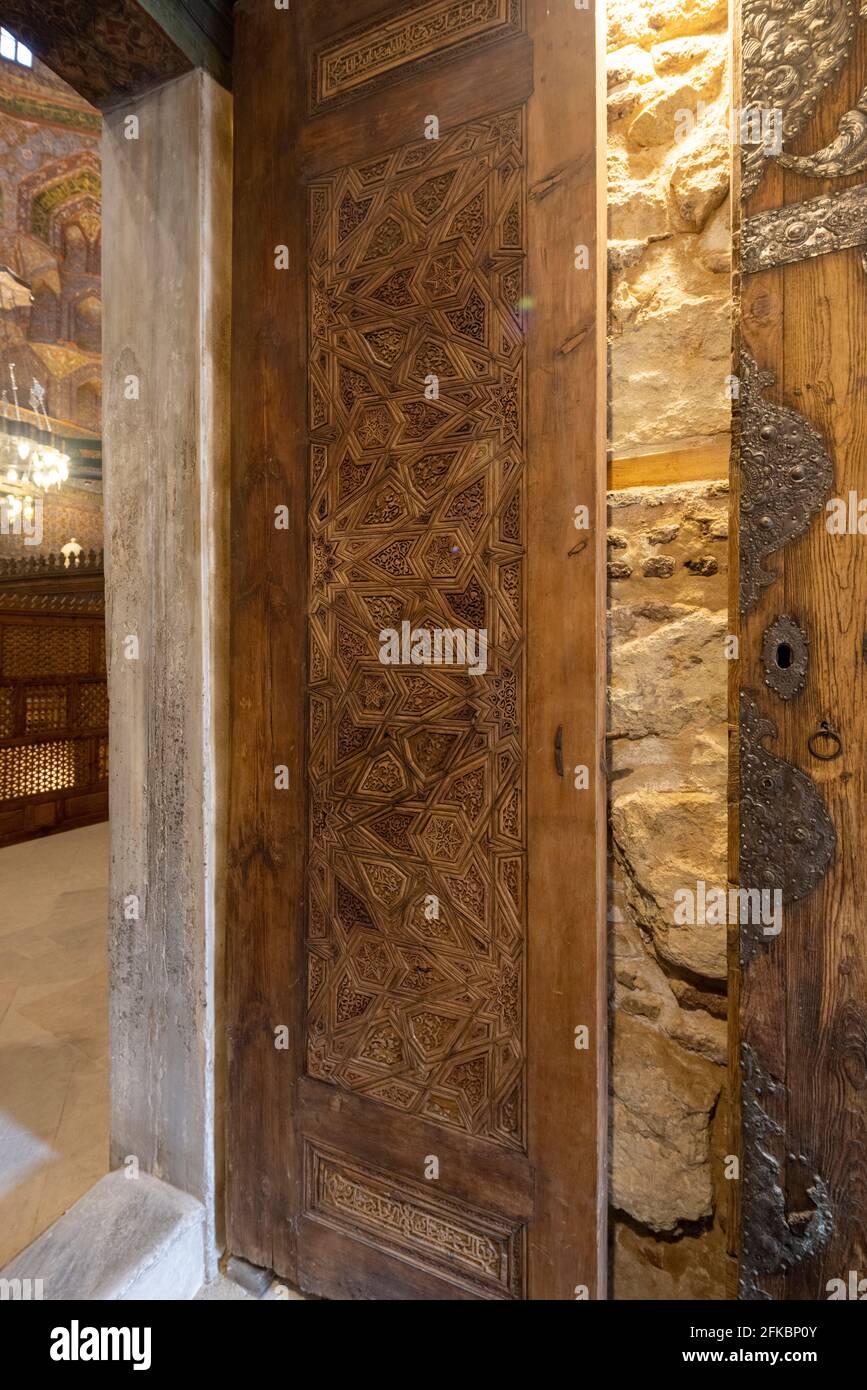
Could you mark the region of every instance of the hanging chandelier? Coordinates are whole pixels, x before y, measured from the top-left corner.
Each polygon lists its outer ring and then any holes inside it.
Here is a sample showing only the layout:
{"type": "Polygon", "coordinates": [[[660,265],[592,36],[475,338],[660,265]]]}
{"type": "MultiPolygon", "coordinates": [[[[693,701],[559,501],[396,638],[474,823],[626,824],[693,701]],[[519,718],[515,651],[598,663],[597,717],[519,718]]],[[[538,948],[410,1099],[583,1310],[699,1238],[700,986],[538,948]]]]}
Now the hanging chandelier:
{"type": "Polygon", "coordinates": [[[46,435],[50,438],[51,428],[44,406],[44,388],[34,380],[30,396],[30,407],[38,421],[36,430],[22,419],[13,364],[7,364],[12,388],[14,420],[9,419],[9,402],[5,390],[0,401],[0,496],[11,522],[22,516],[25,522],[34,519],[37,497],[59,487],[69,479],[70,457],[51,443],[42,442],[46,435]]]}

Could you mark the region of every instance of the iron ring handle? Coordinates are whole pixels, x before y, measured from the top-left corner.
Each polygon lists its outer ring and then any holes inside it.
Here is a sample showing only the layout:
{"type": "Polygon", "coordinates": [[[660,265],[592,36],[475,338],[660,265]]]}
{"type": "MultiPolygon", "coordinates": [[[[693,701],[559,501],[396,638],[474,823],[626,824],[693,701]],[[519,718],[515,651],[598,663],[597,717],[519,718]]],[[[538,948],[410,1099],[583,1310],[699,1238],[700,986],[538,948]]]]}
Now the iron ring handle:
{"type": "Polygon", "coordinates": [[[808,738],[808,748],[812,756],[820,760],[827,761],[835,760],[842,754],[842,741],[838,733],[831,728],[826,720],[820,720],[818,729],[808,738]],[[820,752],[815,745],[815,741],[820,739],[830,740],[836,745],[831,752],[820,752]]]}

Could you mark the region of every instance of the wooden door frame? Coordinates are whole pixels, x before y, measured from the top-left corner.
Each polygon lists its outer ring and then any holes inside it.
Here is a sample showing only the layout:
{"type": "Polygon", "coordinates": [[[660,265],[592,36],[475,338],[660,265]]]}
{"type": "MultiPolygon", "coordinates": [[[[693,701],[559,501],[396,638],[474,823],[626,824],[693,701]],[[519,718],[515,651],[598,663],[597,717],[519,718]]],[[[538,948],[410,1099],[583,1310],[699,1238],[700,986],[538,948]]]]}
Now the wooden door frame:
{"type": "MultiPolygon", "coordinates": [[[[557,1255],[547,1276],[529,1290],[532,1298],[605,1297],[607,1170],[606,812],[604,751],[605,613],[605,299],[606,279],[602,5],[585,12],[570,8],[546,26],[545,0],[527,0],[530,34],[515,35],[505,73],[531,71],[532,42],[545,54],[546,83],[534,93],[529,155],[530,280],[562,308],[529,345],[530,428],[552,461],[543,475],[530,472],[531,525],[551,541],[529,578],[529,622],[538,656],[528,676],[529,823],[545,827],[544,853],[529,867],[529,912],[545,916],[544,948],[529,951],[528,1083],[541,1098],[565,1072],[576,1078],[573,1112],[540,1102],[529,1148],[536,1167],[536,1201],[557,1255]],[[582,27],[595,46],[596,78],[588,92],[576,79],[570,57],[582,27]],[[554,373],[558,408],[542,416],[533,383],[554,373]],[[573,901],[556,900],[552,886],[565,862],[574,861],[573,901]],[[593,157],[575,160],[570,131],[594,130],[593,157]],[[567,613],[551,602],[562,590],[564,564],[574,581],[567,613]],[[579,532],[573,508],[588,507],[590,529],[579,532]],[[589,769],[590,789],[576,789],[581,764],[589,769]],[[560,502],[567,486],[575,499],[565,513],[560,502]],[[555,1239],[570,1211],[568,1238],[555,1239]],[[589,268],[580,268],[581,245],[589,251],[589,268]],[[580,1028],[588,1029],[589,1048],[579,1047],[580,1028]]],[[[306,401],[293,395],[306,370],[305,227],[298,197],[280,195],[313,170],[352,160],[352,150],[329,151],[327,113],[316,127],[322,139],[286,140],[303,113],[304,92],[279,77],[292,69],[293,26],[287,13],[253,0],[241,0],[235,10],[235,152],[232,428],[231,738],[227,907],[227,1239],[231,1251],[292,1280],[296,1266],[294,1221],[300,1176],[292,1123],[293,1077],[303,1052],[303,1012],[286,1013],[302,968],[303,932],[290,926],[290,914],[303,915],[307,793],[300,775],[289,792],[275,789],[275,767],[304,768],[307,570],[306,401]],[[290,530],[274,530],[275,507],[288,506],[290,530]],[[290,272],[274,267],[278,246],[288,246],[290,272]],[[275,1030],[287,1029],[288,1048],[275,1047],[275,1030]]],[[[455,102],[448,69],[437,69],[417,114],[436,109],[442,130],[474,118],[465,95],[455,102]]],[[[383,10],[382,0],[361,0],[359,20],[383,10]]],[[[359,128],[375,114],[358,100],[359,128]]]]}

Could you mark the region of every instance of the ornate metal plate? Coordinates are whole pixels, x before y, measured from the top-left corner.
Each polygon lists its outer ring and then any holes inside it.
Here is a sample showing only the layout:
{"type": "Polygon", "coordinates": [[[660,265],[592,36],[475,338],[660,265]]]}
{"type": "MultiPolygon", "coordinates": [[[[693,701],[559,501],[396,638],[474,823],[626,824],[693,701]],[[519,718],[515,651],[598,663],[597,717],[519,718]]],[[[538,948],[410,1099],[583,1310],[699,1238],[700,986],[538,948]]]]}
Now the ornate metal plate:
{"type": "MultiPolygon", "coordinates": [[[[784,905],[806,898],[827,871],[836,850],[836,830],[816,786],[807,774],[764,748],[764,739],[778,737],[775,722],[760,715],[754,691],[742,690],[740,697],[740,793],[739,883],[743,889],[779,890],[784,905]]],[[[741,925],[741,964],[754,957],[758,942],[768,940],[759,924],[749,923],[741,925]]]]}
{"type": "Polygon", "coordinates": [[[748,274],[853,247],[867,244],[867,188],[861,186],[829,195],[769,210],[747,218],[742,225],[740,265],[742,273],[748,274]]]}
{"type": "MultiPolygon", "coordinates": [[[[853,46],[859,21],[859,0],[786,0],[742,0],[742,73],[744,114],[775,109],[782,112],[782,139],[793,139],[813,114],[821,93],[841,74],[853,46]]],[[[838,172],[851,172],[863,166],[861,162],[844,169],[843,162],[852,159],[861,146],[857,122],[849,122],[842,134],[843,142],[806,159],[815,161],[815,167],[801,170],[821,177],[829,159],[842,164],[838,172]]],[[[759,185],[770,154],[760,146],[742,147],[741,172],[742,198],[747,198],[759,185]]],[[[798,167],[797,158],[783,156],[781,160],[798,167]]]]}
{"type": "Polygon", "coordinates": [[[806,680],[809,652],[809,641],[806,633],[791,616],[785,614],[778,617],[764,632],[761,659],[766,675],[766,683],[782,699],[788,701],[802,690],[806,680]]]}
{"type": "MultiPolygon", "coordinates": [[[[776,1098],[785,1099],[785,1087],[762,1070],[751,1046],[741,1044],[743,1154],[742,1222],[743,1234],[739,1275],[740,1297],[746,1300],[766,1300],[772,1297],[760,1286],[763,1276],[780,1275],[824,1248],[833,1230],[833,1215],[826,1183],[815,1173],[807,1194],[814,1206],[811,1211],[792,1213],[787,1211],[782,1158],[774,1154],[785,1147],[785,1131],[768,1111],[776,1098]]],[[[796,1160],[806,1164],[805,1155],[796,1160]]]]}
{"type": "Polygon", "coordinates": [[[740,604],[742,615],[751,611],[758,602],[763,589],[777,576],[763,567],[765,558],[806,532],[814,516],[821,510],[833,484],[833,467],[822,436],[814,426],[795,410],[763,400],[762,391],[776,380],[772,372],[761,370],[745,349],[740,356],[741,468],[740,523],[741,541],[740,568],[740,604]]]}

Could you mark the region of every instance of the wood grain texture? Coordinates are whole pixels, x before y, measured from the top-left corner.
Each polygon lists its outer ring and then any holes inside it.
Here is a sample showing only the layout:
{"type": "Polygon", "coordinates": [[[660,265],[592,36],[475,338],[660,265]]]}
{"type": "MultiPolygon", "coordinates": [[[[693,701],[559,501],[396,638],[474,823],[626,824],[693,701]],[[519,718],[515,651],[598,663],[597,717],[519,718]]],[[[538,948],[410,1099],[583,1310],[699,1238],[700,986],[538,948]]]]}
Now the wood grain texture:
{"type": "Polygon", "coordinates": [[[305,609],[307,572],[306,495],[305,289],[306,223],[303,201],[291,195],[299,179],[296,149],[288,133],[300,128],[303,90],[287,78],[296,64],[294,27],[288,14],[249,2],[236,9],[236,45],[232,359],[231,624],[231,749],[227,902],[227,1237],[229,1248],[256,1264],[296,1278],[295,1225],[300,1203],[300,1175],[296,1154],[293,1088],[303,1060],[303,1012],[296,997],[303,959],[306,845],[305,728],[306,654],[299,618],[305,609]],[[276,764],[288,765],[294,779],[290,793],[275,790],[276,764]],[[275,271],[275,246],[288,246],[290,271],[275,271]],[[289,530],[274,530],[275,507],[288,506],[289,530]],[[275,1048],[275,1028],[289,1027],[289,1049],[275,1048]]]}
{"type": "Polygon", "coordinates": [[[700,444],[675,450],[652,452],[634,456],[613,458],[608,461],[608,490],[638,487],[651,487],[688,482],[728,478],[731,447],[730,438],[716,442],[700,444]]]}
{"type": "Polygon", "coordinates": [[[529,435],[534,457],[528,539],[529,729],[529,1019],[530,1155],[536,1169],[536,1214],[532,1237],[541,1257],[530,1261],[530,1298],[566,1300],[583,1284],[594,1298],[604,1297],[607,1182],[605,926],[604,646],[605,486],[605,271],[604,150],[600,70],[593,55],[604,53],[601,6],[588,11],[554,9],[543,0],[529,0],[529,32],[534,44],[535,89],[528,106],[529,154],[529,279],[534,305],[528,345],[529,435]],[[551,776],[555,736],[562,724],[565,777],[551,776]],[[574,524],[574,507],[587,505],[591,521],[586,548],[574,524]],[[589,789],[576,791],[573,769],[589,768],[589,789]],[[575,1028],[589,1027],[590,1049],[575,1048],[575,1028]],[[583,244],[589,251],[589,270],[575,269],[576,250],[583,244]]]}
{"type": "MultiPolygon", "coordinates": [[[[828,873],[805,900],[784,909],[782,934],[743,971],[739,983],[739,1027],[731,1059],[735,1069],[742,1044],[751,1048],[779,1089],[765,1089],[767,1109],[781,1129],[773,1144],[788,1215],[813,1212],[817,1177],[827,1188],[834,1227],[819,1248],[759,1281],[774,1299],[824,1299],[828,1280],[865,1268],[867,1257],[867,952],[862,920],[867,868],[863,851],[865,660],[863,650],[866,590],[863,535],[829,535],[824,510],[801,538],[771,558],[780,577],[765,590],[757,610],[740,624],[740,685],[759,689],[761,712],[774,720],[780,735],[767,746],[813,778],[837,831],[837,851],[828,873]],[[764,628],[780,613],[791,614],[809,636],[809,666],[804,692],[785,705],[765,685],[759,656],[764,628]],[[842,756],[826,763],[810,754],[808,740],[823,718],[841,735],[842,756]]],[[[863,457],[867,424],[863,322],[867,303],[867,285],[858,249],[838,252],[746,277],[741,287],[739,332],[742,344],[777,377],[765,397],[796,409],[820,430],[834,463],[833,496],[865,495],[863,457]]],[[[822,96],[817,114],[791,145],[794,154],[817,149],[833,138],[840,114],[854,107],[867,75],[867,35],[863,26],[841,80],[822,96]]],[[[740,216],[853,186],[862,176],[824,181],[771,169],[740,216]]],[[[746,1179],[756,1137],[744,1134],[746,1179]]],[[[737,875],[736,815],[731,857],[733,876],[737,875]]],[[[741,1243],[750,1239],[748,1224],[740,1229],[741,1243]]]]}
{"type": "MultiPolygon", "coordinates": [[[[604,496],[602,298],[594,18],[578,11],[550,24],[543,5],[529,5],[527,34],[422,68],[311,119],[303,108],[309,55],[347,30],[342,6],[298,4],[291,16],[243,3],[236,8],[236,148],[233,715],[229,921],[230,1052],[229,1247],[331,1298],[573,1298],[576,1283],[604,1296],[604,828],[600,619],[604,496]],[[406,602],[492,630],[492,678],[421,674],[438,701],[421,703],[407,729],[400,701],[421,696],[378,663],[367,628],[406,602]],[[412,908],[427,875],[446,906],[441,942],[412,908]],[[554,768],[554,735],[565,725],[567,758],[590,768],[592,790],[580,792],[554,768]],[[443,378],[438,407],[422,400],[423,363],[443,378]],[[576,505],[588,506],[593,527],[583,548],[572,522],[576,505]],[[526,520],[519,483],[525,449],[533,458],[526,520]],[[440,116],[440,142],[421,139],[428,113],[440,116]],[[589,247],[592,271],[574,269],[576,241],[589,247]],[[291,769],[290,790],[274,791],[274,764],[291,769]],[[289,506],[290,529],[274,531],[274,506],[289,506]],[[439,1181],[421,1182],[428,1156],[440,1159],[439,1181]],[[277,245],[288,246],[289,273],[273,269],[277,245]],[[591,1028],[590,1053],[573,1045],[580,1024],[591,1028]],[[274,1027],[288,1025],[290,1048],[274,1049],[274,1027]],[[521,894],[521,854],[529,863],[528,901],[521,894]],[[519,382],[526,357],[528,414],[519,382]],[[520,980],[526,953],[526,1020],[520,980]],[[521,668],[527,668],[526,733],[521,668]]],[[[351,15],[356,28],[381,20],[382,4],[362,0],[351,15]]]]}

